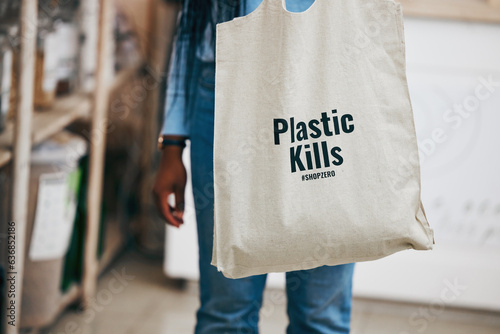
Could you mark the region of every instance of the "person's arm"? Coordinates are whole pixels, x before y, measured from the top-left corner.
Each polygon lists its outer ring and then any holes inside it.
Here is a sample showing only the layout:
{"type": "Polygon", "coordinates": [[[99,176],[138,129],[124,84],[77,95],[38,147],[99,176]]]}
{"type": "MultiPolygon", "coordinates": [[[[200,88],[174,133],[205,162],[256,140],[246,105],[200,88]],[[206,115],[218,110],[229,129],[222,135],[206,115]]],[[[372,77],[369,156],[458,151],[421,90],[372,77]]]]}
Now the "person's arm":
{"type": "Polygon", "coordinates": [[[181,57],[180,61],[175,60],[180,49],[180,55],[184,55],[187,53],[181,49],[186,48],[185,47],[185,43],[180,42],[176,43],[172,55],[172,60],[168,76],[166,93],[163,125],[161,131],[161,135],[169,135],[185,137],[189,137],[189,127],[188,120],[186,117],[186,106],[185,102],[186,96],[185,87],[186,65],[186,61],[185,57],[181,57]]]}
{"type": "MultiPolygon", "coordinates": [[[[178,228],[183,223],[184,201],[184,195],[187,176],[182,160],[183,147],[174,145],[170,145],[163,148],[161,155],[161,160],[154,184],[153,191],[157,207],[167,223],[178,228]],[[171,207],[168,202],[168,197],[173,193],[175,197],[175,207],[171,207]]],[[[176,140],[184,140],[186,137],[178,136],[168,136],[165,138],[176,140]]]]}
{"type": "MultiPolygon", "coordinates": [[[[157,173],[153,189],[153,193],[157,207],[167,223],[178,228],[183,223],[184,199],[184,194],[186,182],[186,171],[182,161],[182,157],[183,147],[175,145],[167,145],[162,149],[160,165],[157,173]],[[168,203],[168,198],[172,193],[175,197],[175,207],[171,207],[168,203]]],[[[167,139],[178,141],[185,141],[189,134],[189,125],[185,116],[186,112],[185,107],[185,88],[184,84],[186,69],[185,70],[186,62],[184,58],[179,62],[175,61],[175,56],[177,53],[177,49],[183,47],[182,43],[178,43],[174,48],[173,53],[173,60],[170,67],[167,88],[164,121],[160,135],[167,139]]]]}

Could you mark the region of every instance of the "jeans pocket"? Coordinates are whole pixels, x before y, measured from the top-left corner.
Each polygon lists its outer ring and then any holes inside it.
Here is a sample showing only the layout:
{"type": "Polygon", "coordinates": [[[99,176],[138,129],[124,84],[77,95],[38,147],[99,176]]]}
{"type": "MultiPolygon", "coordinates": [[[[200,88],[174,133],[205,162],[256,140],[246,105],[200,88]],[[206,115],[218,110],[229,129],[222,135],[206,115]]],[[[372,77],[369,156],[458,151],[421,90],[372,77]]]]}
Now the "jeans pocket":
{"type": "Polygon", "coordinates": [[[198,92],[200,97],[209,102],[213,104],[215,99],[215,62],[202,62],[200,65],[200,70],[198,80],[198,92]]]}
{"type": "Polygon", "coordinates": [[[197,78],[195,82],[193,82],[193,99],[191,107],[191,134],[192,140],[200,140],[207,144],[212,145],[213,141],[214,121],[215,91],[215,63],[199,62],[197,67],[198,69],[197,78]]]}

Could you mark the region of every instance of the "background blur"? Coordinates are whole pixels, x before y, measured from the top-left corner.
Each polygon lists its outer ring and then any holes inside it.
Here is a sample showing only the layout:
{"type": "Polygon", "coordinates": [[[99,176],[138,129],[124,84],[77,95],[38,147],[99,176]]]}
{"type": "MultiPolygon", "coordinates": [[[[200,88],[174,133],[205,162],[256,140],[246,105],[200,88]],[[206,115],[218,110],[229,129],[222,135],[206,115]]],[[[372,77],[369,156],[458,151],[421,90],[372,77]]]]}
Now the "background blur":
{"type": "MultiPolygon", "coordinates": [[[[180,4],[168,0],[0,0],[0,280],[2,333],[193,333],[197,305],[197,246],[192,195],[186,198],[185,226],[178,230],[165,227],[152,202],[151,193],[158,157],[156,142],[163,116],[165,77],[180,4]],[[15,233],[15,253],[8,245],[15,233]],[[7,308],[15,301],[15,313],[7,308]]],[[[423,204],[437,241],[433,252],[402,252],[377,261],[358,264],[355,271],[352,334],[466,333],[500,333],[500,132],[496,127],[500,125],[500,0],[408,0],[404,3],[408,80],[412,99],[421,160],[423,204]]],[[[283,274],[271,274],[268,280],[264,306],[261,312],[261,333],[283,333],[287,323],[283,274]]],[[[185,152],[185,162],[188,167],[189,147],[185,152]]]]}

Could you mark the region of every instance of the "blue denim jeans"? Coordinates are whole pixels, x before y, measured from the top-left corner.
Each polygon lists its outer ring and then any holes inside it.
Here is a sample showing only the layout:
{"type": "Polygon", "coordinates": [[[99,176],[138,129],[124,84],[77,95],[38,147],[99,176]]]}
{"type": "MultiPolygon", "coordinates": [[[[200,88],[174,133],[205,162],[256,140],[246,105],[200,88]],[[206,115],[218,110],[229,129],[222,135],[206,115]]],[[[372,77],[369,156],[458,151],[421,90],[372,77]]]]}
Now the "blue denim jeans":
{"type": "MultiPolygon", "coordinates": [[[[262,304],[266,275],[255,276],[241,279],[227,279],[210,264],[212,256],[214,217],[213,156],[215,67],[213,63],[200,63],[195,66],[197,80],[193,82],[190,108],[190,128],[191,150],[192,180],[196,211],[199,251],[200,289],[200,299],[201,305],[197,313],[196,334],[247,334],[258,333],[259,310],[262,304]]],[[[320,334],[349,333],[351,306],[351,295],[353,264],[336,266],[326,266],[310,270],[291,272],[286,274],[287,311],[290,321],[286,334],[320,334]]]]}

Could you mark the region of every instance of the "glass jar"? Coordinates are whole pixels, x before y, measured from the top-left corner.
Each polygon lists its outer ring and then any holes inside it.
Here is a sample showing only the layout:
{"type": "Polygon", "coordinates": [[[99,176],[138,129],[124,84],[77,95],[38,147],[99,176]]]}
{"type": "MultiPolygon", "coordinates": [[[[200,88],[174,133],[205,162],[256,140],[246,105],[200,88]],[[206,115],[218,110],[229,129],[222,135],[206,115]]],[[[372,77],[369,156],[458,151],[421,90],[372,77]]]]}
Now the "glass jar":
{"type": "Polygon", "coordinates": [[[35,88],[34,105],[36,109],[49,109],[53,104],[56,96],[57,76],[57,70],[59,62],[59,52],[58,37],[51,23],[40,23],[39,21],[40,31],[37,38],[37,45],[35,71],[35,88]]]}
{"type": "Polygon", "coordinates": [[[41,85],[42,89],[37,90],[39,96],[36,100],[35,106],[39,109],[43,109],[50,105],[50,100],[52,97],[55,75],[55,90],[57,95],[62,95],[70,93],[76,84],[79,38],[79,32],[78,27],[74,21],[80,2],[79,0],[67,0],[63,1],[45,0],[39,0],[39,13],[38,26],[41,33],[40,49],[43,49],[44,59],[44,77],[41,85]],[[42,44],[56,45],[54,50],[42,44]],[[58,57],[57,64],[51,62],[56,61],[54,57],[58,57]],[[55,66],[55,74],[51,73],[55,66]]]}
{"type": "Polygon", "coordinates": [[[78,71],[77,70],[79,43],[79,33],[78,26],[73,22],[66,22],[58,21],[55,26],[55,31],[57,35],[59,50],[58,48],[59,58],[57,72],[57,95],[62,95],[70,93],[74,88],[76,84],[78,71]]]}

